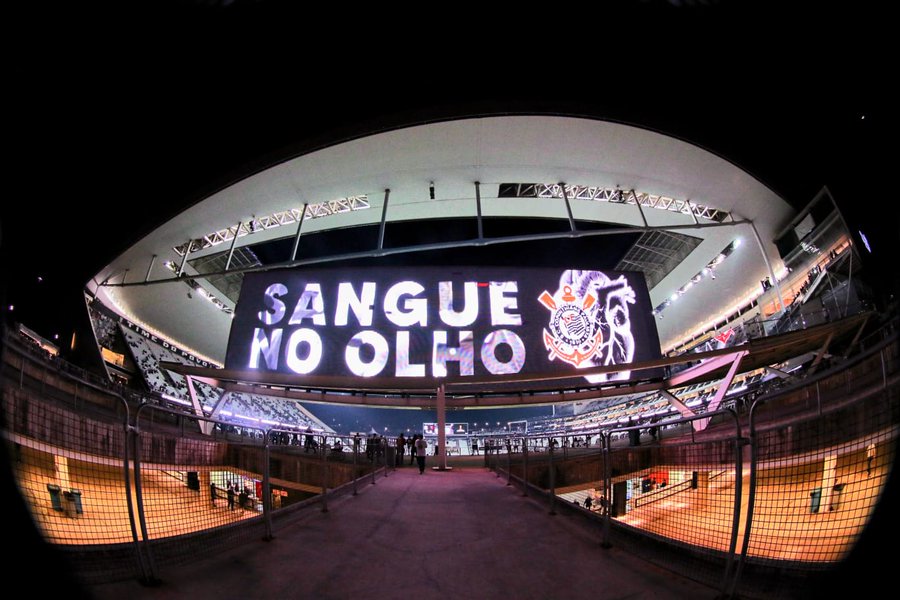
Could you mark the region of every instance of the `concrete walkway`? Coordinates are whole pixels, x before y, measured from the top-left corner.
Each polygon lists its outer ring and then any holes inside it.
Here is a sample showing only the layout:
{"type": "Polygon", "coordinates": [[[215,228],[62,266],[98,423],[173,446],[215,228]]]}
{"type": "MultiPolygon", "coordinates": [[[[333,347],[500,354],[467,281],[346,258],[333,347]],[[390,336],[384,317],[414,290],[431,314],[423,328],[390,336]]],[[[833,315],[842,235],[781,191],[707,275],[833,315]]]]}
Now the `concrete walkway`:
{"type": "Polygon", "coordinates": [[[481,467],[419,474],[416,468],[407,467],[378,478],[376,485],[361,484],[359,496],[346,495],[329,503],[328,514],[313,506],[290,525],[277,526],[273,542],[251,542],[181,568],[165,568],[159,587],[144,587],[132,580],[90,588],[95,597],[137,600],[145,598],[310,598],[318,600],[376,597],[420,600],[454,598],[532,599],[713,598],[716,591],[658,568],[614,548],[601,549],[597,530],[574,516],[548,515],[546,503],[523,497],[518,488],[505,486],[505,480],[481,467]]]}

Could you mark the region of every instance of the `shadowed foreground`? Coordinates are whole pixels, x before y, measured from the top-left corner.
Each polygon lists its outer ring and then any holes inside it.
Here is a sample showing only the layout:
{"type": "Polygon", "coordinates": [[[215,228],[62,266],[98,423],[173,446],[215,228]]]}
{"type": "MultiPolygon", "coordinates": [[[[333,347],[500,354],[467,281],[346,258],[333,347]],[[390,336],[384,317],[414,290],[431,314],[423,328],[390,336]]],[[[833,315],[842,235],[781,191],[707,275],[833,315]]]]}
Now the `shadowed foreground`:
{"type": "Polygon", "coordinates": [[[98,598],[165,598],[208,597],[344,599],[372,594],[422,599],[455,597],[474,598],[714,598],[715,591],[644,562],[616,549],[600,548],[599,532],[581,519],[563,514],[548,516],[546,503],[522,497],[519,491],[483,468],[467,468],[441,473],[428,470],[421,476],[415,468],[405,467],[377,480],[377,484],[360,483],[358,496],[347,495],[330,502],[328,514],[312,506],[292,524],[277,527],[275,540],[242,545],[180,568],[165,568],[160,586],[146,588],[133,581],[96,586],[88,590],[98,598]]]}

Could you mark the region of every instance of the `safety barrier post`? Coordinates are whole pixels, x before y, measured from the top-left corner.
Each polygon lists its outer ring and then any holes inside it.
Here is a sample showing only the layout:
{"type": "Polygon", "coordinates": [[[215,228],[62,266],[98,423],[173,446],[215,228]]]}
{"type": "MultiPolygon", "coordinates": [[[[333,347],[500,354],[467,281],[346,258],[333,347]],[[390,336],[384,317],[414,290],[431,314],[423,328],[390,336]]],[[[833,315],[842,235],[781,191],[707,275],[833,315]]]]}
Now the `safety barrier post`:
{"type": "Polygon", "coordinates": [[[553,458],[554,454],[554,441],[551,436],[549,439],[549,487],[550,491],[549,508],[549,515],[555,515],[555,478],[553,458]]]}
{"type": "Polygon", "coordinates": [[[511,485],[510,476],[511,478],[511,453],[510,451],[511,445],[508,445],[507,450],[507,459],[506,464],[507,476],[507,480],[506,485],[509,486],[511,485]]]}
{"type": "MultiPolygon", "coordinates": [[[[720,589],[724,595],[728,586],[728,581],[734,566],[738,532],[740,522],[743,470],[742,464],[743,460],[743,446],[747,440],[742,437],[740,423],[737,413],[732,409],[727,410],[734,419],[735,429],[735,474],[734,503],[731,538],[729,545],[729,551],[720,589]]],[[[752,502],[747,509],[752,512],[752,502]]]]}
{"type": "Polygon", "coordinates": [[[527,496],[528,484],[528,438],[524,436],[522,440],[523,446],[523,475],[522,496],[527,496]]]}
{"type": "MultiPolygon", "coordinates": [[[[750,447],[750,472],[748,484],[748,497],[747,510],[744,528],[744,534],[740,554],[737,560],[737,565],[733,579],[727,593],[733,597],[737,588],[742,572],[749,545],[754,510],[757,475],[758,451],[758,440],[755,428],[755,411],[758,405],[764,404],[765,400],[757,400],[751,405],[748,419],[749,437],[747,441],[750,447]]],[[[740,471],[736,479],[736,483],[740,483],[740,471]]]]}
{"type": "Polygon", "coordinates": [[[610,434],[601,432],[600,435],[600,441],[602,448],[602,465],[603,473],[602,477],[601,514],[603,521],[603,538],[601,543],[601,547],[606,548],[611,548],[610,535],[610,518],[611,496],[610,463],[610,434]]]}
{"type": "Polygon", "coordinates": [[[146,563],[141,549],[141,545],[138,537],[132,496],[129,457],[129,447],[133,430],[130,424],[130,413],[128,405],[124,398],[118,397],[122,402],[125,409],[124,426],[125,443],[123,445],[123,470],[128,518],[137,561],[141,572],[141,579],[144,581],[151,581],[153,577],[146,563]]]}
{"type": "Polygon", "coordinates": [[[273,539],[272,528],[272,499],[270,483],[270,442],[269,438],[270,434],[266,431],[265,436],[264,457],[263,486],[262,484],[263,502],[263,507],[265,530],[264,541],[269,541],[273,539]]]}
{"type": "MultiPolygon", "coordinates": [[[[371,454],[371,465],[372,467],[371,476],[372,477],[371,484],[376,486],[377,457],[377,449],[373,447],[371,454]]],[[[370,436],[367,440],[367,455],[369,454],[369,450],[368,446],[373,441],[370,436]]]]}
{"type": "Polygon", "coordinates": [[[132,432],[131,440],[134,445],[134,457],[133,461],[134,469],[134,479],[138,518],[143,542],[144,554],[146,558],[149,572],[145,582],[149,584],[154,583],[158,581],[157,571],[152,550],[149,545],[149,538],[145,515],[141,477],[140,457],[141,453],[141,443],[139,421],[141,410],[151,405],[147,404],[139,407],[135,414],[134,425],[132,432]]]}
{"type": "Polygon", "coordinates": [[[357,467],[359,447],[360,443],[360,439],[358,436],[354,436],[353,439],[353,496],[356,496],[358,493],[357,486],[358,488],[358,472],[357,467]]]}
{"type": "Polygon", "coordinates": [[[327,499],[328,494],[327,489],[328,471],[326,447],[326,438],[324,434],[321,437],[321,455],[322,459],[321,464],[322,469],[321,474],[322,479],[321,484],[322,489],[321,494],[322,505],[321,512],[328,512],[327,499]]]}

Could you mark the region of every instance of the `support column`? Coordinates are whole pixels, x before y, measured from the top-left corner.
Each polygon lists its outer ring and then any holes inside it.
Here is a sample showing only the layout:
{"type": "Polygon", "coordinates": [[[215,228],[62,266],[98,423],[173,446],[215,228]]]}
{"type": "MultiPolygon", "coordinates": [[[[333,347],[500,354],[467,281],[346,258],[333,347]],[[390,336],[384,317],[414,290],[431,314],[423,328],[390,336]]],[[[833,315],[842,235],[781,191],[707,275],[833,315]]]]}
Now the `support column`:
{"type": "Polygon", "coordinates": [[[446,418],[446,410],[445,387],[442,383],[437,390],[437,404],[438,434],[438,465],[432,469],[438,471],[453,470],[447,466],[446,459],[446,434],[445,430],[446,418]]]}
{"type": "Polygon", "coordinates": [[[292,262],[296,260],[296,256],[299,245],[301,235],[302,227],[304,221],[305,215],[307,208],[307,203],[304,203],[301,210],[301,214],[298,220],[298,224],[290,257],[289,262],[292,262]]]}
{"type": "Polygon", "coordinates": [[[54,463],[59,485],[62,490],[69,490],[71,486],[69,478],[68,462],[67,457],[64,456],[54,455],[54,463]]]}
{"type": "Polygon", "coordinates": [[[379,250],[383,249],[384,236],[385,234],[386,216],[390,192],[390,189],[385,189],[383,207],[380,224],[379,230],[378,245],[379,250]]]}
{"type": "Polygon", "coordinates": [[[696,485],[697,493],[695,506],[704,508],[708,506],[710,493],[709,479],[710,471],[699,471],[697,474],[697,487],[696,485]]]}
{"type": "Polygon", "coordinates": [[[559,184],[563,198],[565,203],[565,207],[567,212],[568,221],[572,232],[576,232],[576,227],[567,193],[565,187],[565,182],[560,182],[559,184]]]}
{"type": "Polygon", "coordinates": [[[198,424],[200,429],[203,434],[208,436],[212,434],[214,424],[212,422],[203,420],[204,415],[202,405],[197,395],[193,382],[193,379],[190,375],[185,377],[187,383],[189,395],[194,412],[201,419],[198,419],[198,424]]]}
{"type": "Polygon", "coordinates": [[[210,486],[211,480],[210,470],[198,471],[200,491],[199,496],[200,503],[209,506],[214,504],[212,500],[212,491],[210,486]]]}
{"type": "Polygon", "coordinates": [[[476,181],[475,183],[476,199],[477,222],[478,234],[478,240],[483,239],[483,234],[482,211],[481,205],[480,186],[480,182],[476,181]]]}
{"type": "Polygon", "coordinates": [[[151,259],[149,264],[147,270],[145,277],[145,282],[149,281],[153,265],[158,255],[154,254],[151,259]]]}
{"type": "Polygon", "coordinates": [[[650,227],[647,221],[639,200],[634,190],[632,188],[631,193],[635,201],[635,204],[637,208],[645,228],[650,227]]]}
{"type": "Polygon", "coordinates": [[[779,284],[773,271],[764,246],[756,228],[754,223],[750,220],[750,226],[758,245],[768,271],[772,283],[775,288],[779,304],[779,310],[783,311],[785,307],[779,284]]]}
{"type": "Polygon", "coordinates": [[[242,226],[242,222],[239,222],[237,226],[230,246],[228,255],[224,271],[228,271],[232,260],[238,237],[240,230],[242,226]]]}

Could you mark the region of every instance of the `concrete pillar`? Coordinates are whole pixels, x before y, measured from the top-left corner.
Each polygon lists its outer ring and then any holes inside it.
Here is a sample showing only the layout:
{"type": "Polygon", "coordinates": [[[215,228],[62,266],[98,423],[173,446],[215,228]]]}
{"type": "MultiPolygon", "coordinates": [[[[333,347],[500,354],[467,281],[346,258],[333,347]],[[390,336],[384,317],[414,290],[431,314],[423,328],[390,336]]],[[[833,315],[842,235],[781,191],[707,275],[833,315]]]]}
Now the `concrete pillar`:
{"type": "Polygon", "coordinates": [[[433,470],[450,470],[447,466],[446,445],[446,434],[445,430],[446,420],[446,405],[444,384],[437,388],[437,404],[436,408],[438,423],[438,437],[437,441],[438,447],[438,463],[433,470]]]}
{"type": "Polygon", "coordinates": [[[821,485],[822,489],[821,505],[820,512],[824,512],[831,509],[832,504],[833,488],[837,482],[836,477],[837,456],[833,454],[825,456],[822,481],[821,485]]]}
{"type": "Polygon", "coordinates": [[[200,492],[199,496],[201,503],[205,503],[208,507],[212,505],[210,484],[211,480],[210,470],[205,470],[198,473],[200,486],[200,492]]]}
{"type": "Polygon", "coordinates": [[[68,490],[72,487],[70,482],[67,457],[63,456],[54,455],[54,464],[60,488],[64,491],[68,490]]]}
{"type": "Polygon", "coordinates": [[[710,492],[709,487],[709,478],[710,474],[709,471],[697,471],[697,479],[696,506],[703,508],[707,507],[709,503],[710,492]]]}

